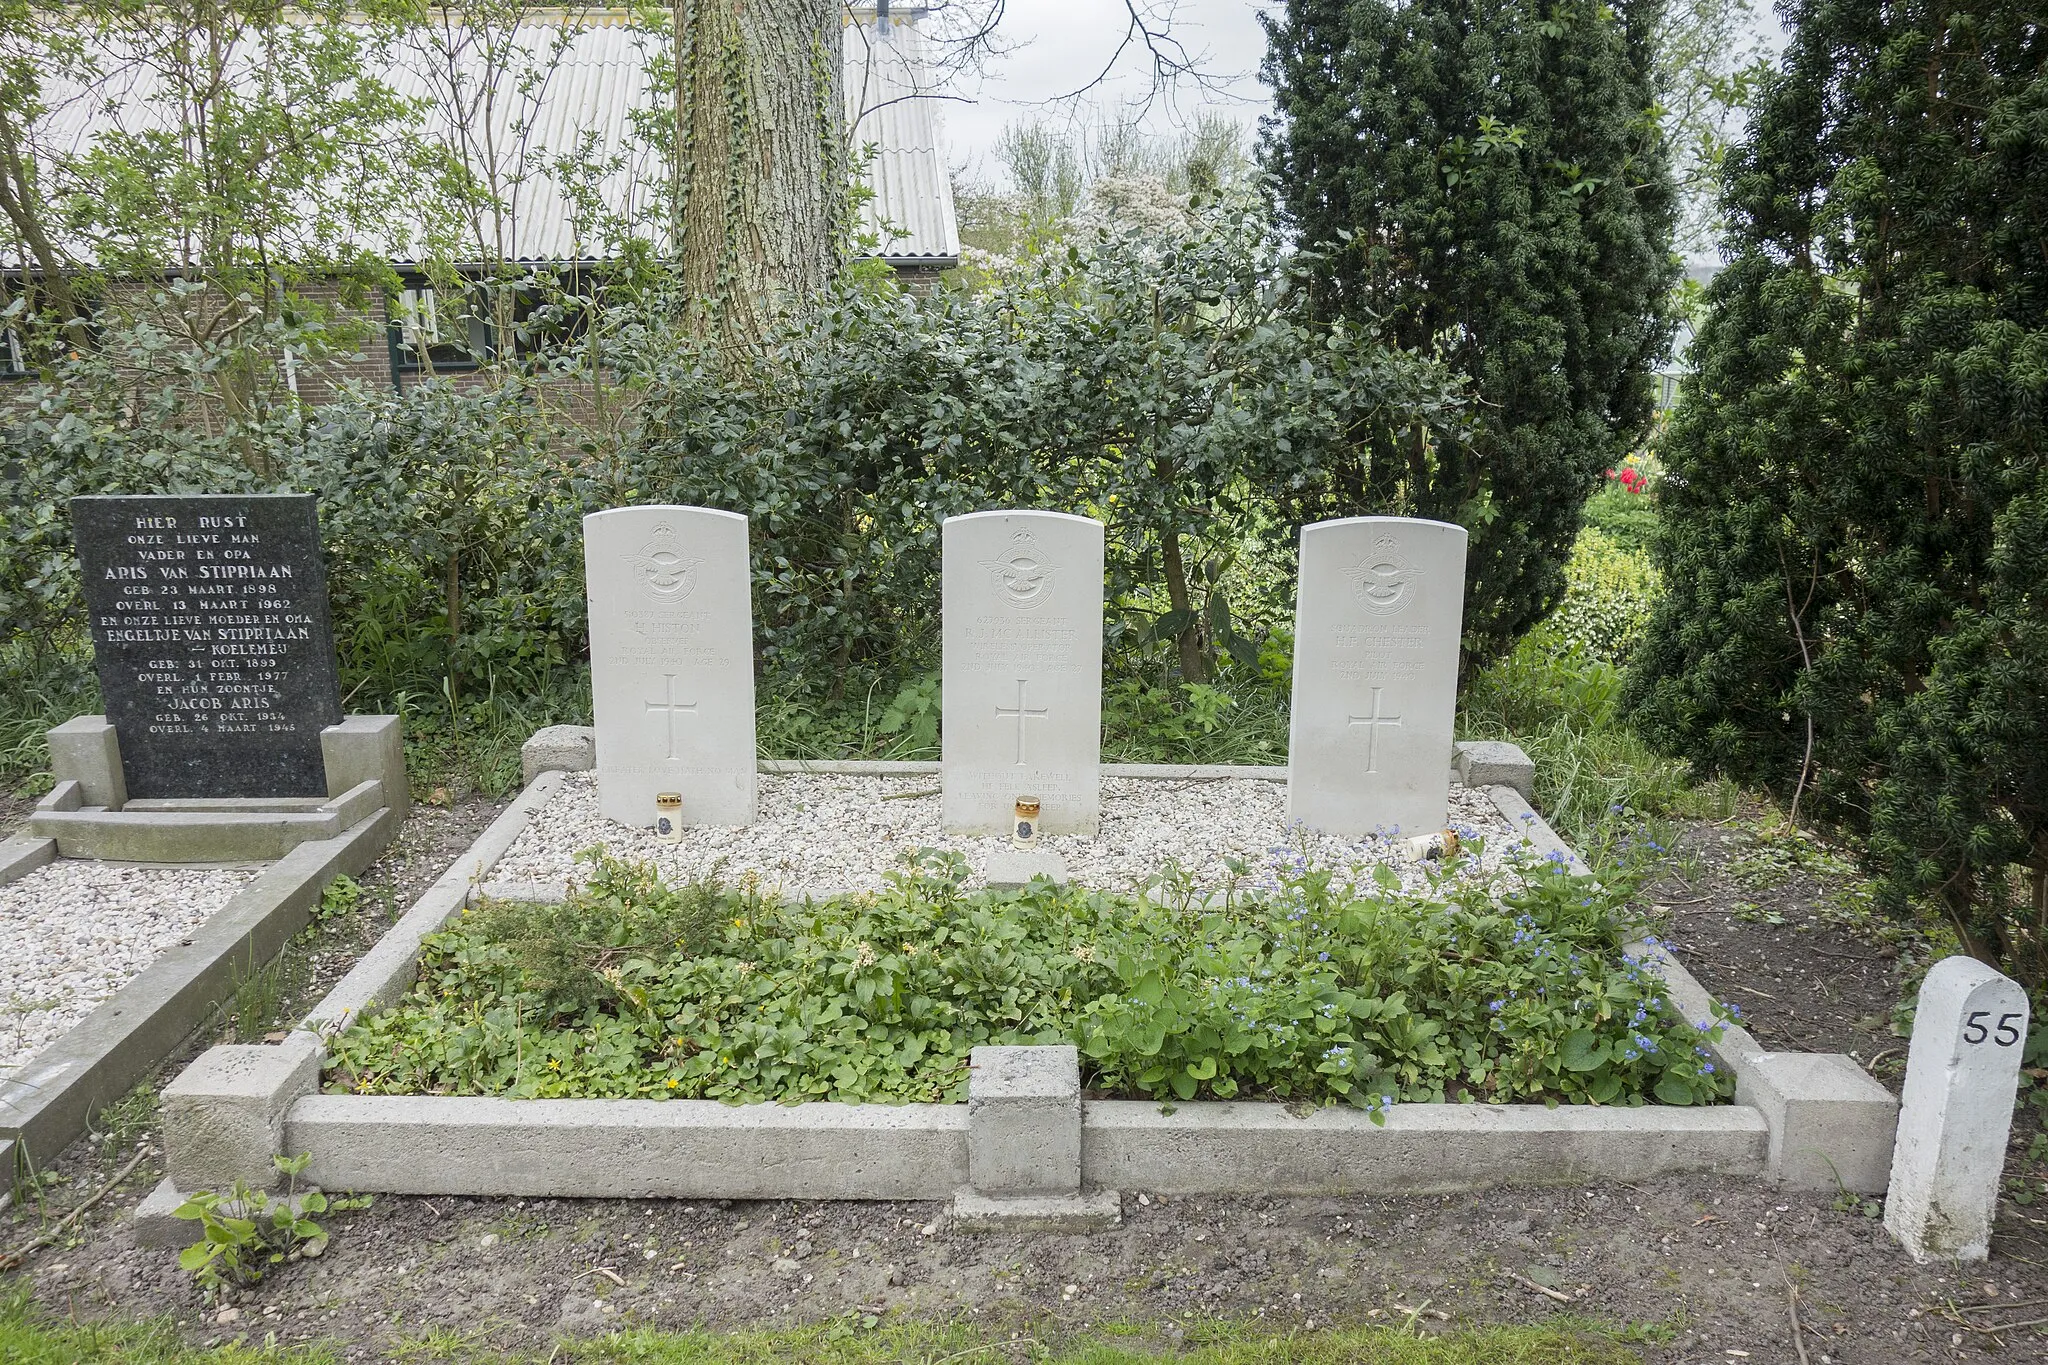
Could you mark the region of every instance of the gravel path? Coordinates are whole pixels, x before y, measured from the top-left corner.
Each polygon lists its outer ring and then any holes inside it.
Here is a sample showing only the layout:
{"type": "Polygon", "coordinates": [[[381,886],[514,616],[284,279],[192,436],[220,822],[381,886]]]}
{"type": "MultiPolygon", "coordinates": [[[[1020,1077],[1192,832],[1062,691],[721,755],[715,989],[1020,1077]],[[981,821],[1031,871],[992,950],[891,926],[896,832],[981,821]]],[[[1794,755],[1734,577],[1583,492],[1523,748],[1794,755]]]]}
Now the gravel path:
{"type": "Polygon", "coordinates": [[[0,888],[0,1074],[24,1064],[145,969],[161,951],[188,936],[256,875],[258,868],[144,868],[115,866],[84,860],[58,860],[0,888]]]}
{"type": "MultiPolygon", "coordinates": [[[[958,851],[979,874],[991,852],[1011,847],[1006,837],[952,837],[942,833],[935,776],[762,775],[758,822],[743,828],[689,828],[681,844],[662,844],[651,835],[601,818],[593,773],[571,773],[492,872],[493,881],[562,882],[577,873],[576,852],[602,843],[616,856],[655,863],[672,883],[704,875],[722,858],[727,879],[750,870],[785,890],[821,893],[876,889],[906,853],[924,847],[958,851]]],[[[1286,825],[1284,784],[1259,780],[1184,781],[1105,778],[1101,837],[1046,836],[1042,846],[1061,855],[1073,880],[1099,889],[1134,890],[1172,859],[1206,888],[1221,885],[1230,875],[1223,859],[1241,859],[1256,879],[1298,849],[1315,865],[1347,871],[1391,861],[1412,889],[1426,881],[1426,870],[1402,862],[1397,849],[1382,840],[1356,842],[1308,833],[1291,837],[1286,825]]],[[[1483,792],[1452,788],[1450,822],[1465,836],[1486,837],[1485,867],[1498,865],[1513,832],[1483,792]]]]}

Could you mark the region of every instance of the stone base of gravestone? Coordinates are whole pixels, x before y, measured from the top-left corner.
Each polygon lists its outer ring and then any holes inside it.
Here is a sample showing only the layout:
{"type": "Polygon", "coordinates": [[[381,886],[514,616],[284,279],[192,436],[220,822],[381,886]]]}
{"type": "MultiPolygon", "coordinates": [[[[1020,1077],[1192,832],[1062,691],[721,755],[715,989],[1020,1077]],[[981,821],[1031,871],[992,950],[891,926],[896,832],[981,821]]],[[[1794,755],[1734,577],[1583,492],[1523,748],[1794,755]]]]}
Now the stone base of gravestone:
{"type": "Polygon", "coordinates": [[[60,857],[155,863],[225,863],[275,860],[306,841],[336,837],[381,813],[388,813],[384,838],[394,835],[411,807],[400,723],[397,716],[349,716],[319,733],[326,796],[258,798],[128,798],[119,740],[105,715],[77,717],[49,732],[54,786],[29,817],[28,834],[54,840],[60,857]]]}

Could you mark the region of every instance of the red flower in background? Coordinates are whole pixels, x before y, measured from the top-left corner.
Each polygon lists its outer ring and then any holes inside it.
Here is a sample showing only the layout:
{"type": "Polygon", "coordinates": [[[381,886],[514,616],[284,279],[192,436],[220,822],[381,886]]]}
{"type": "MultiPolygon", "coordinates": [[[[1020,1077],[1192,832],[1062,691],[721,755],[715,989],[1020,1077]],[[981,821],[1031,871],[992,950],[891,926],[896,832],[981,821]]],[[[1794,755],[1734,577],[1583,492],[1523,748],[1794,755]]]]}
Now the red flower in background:
{"type": "Polygon", "coordinates": [[[1635,468],[1625,468],[1618,471],[1614,469],[1607,470],[1606,474],[1609,479],[1619,483],[1628,493],[1637,494],[1648,492],[1648,477],[1635,468]]]}

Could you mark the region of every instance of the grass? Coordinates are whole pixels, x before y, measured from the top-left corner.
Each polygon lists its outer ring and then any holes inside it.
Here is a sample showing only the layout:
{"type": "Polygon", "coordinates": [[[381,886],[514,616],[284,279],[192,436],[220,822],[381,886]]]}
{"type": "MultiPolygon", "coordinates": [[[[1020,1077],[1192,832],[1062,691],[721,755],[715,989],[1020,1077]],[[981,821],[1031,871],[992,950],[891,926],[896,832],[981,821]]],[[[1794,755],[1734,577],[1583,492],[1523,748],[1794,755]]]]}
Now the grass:
{"type": "MultiPolygon", "coordinates": [[[[815,1327],[731,1333],[630,1331],[588,1341],[563,1342],[546,1351],[504,1352],[453,1334],[440,1334],[394,1352],[399,1358],[532,1365],[545,1361],[586,1365],[937,1365],[948,1361],[1057,1365],[1150,1365],[1163,1357],[1147,1328],[1109,1326],[1092,1332],[1016,1337],[992,1335],[961,1325],[893,1322],[870,1328],[859,1319],[843,1319],[815,1327]]],[[[1589,1322],[1562,1319],[1540,1326],[1488,1327],[1418,1337],[1393,1326],[1276,1332],[1267,1323],[1209,1320],[1191,1325],[1184,1344],[1168,1357],[1180,1365],[1636,1365],[1643,1359],[1622,1334],[1589,1322]]],[[[131,1324],[76,1325],[58,1322],[33,1308],[24,1291],[0,1303],[0,1357],[13,1365],[338,1365],[342,1352],[333,1346],[273,1347],[237,1344],[207,1350],[187,1344],[167,1319],[131,1324]]]]}
{"type": "Polygon", "coordinates": [[[1462,707],[1460,733],[1466,739],[1508,739],[1520,745],[1535,763],[1536,805],[1562,836],[1595,865],[1614,858],[1650,817],[1691,816],[1725,820],[1735,812],[1740,790],[1724,779],[1697,786],[1687,763],[1659,755],[1626,722],[1619,705],[1622,676],[1614,665],[1562,646],[1541,627],[1520,643],[1514,653],[1471,678],[1462,707]]]}
{"type": "Polygon", "coordinates": [[[88,642],[81,631],[52,638],[17,634],[0,639],[0,790],[19,790],[23,795],[39,796],[51,787],[46,730],[79,715],[97,713],[101,705],[88,642]]]}

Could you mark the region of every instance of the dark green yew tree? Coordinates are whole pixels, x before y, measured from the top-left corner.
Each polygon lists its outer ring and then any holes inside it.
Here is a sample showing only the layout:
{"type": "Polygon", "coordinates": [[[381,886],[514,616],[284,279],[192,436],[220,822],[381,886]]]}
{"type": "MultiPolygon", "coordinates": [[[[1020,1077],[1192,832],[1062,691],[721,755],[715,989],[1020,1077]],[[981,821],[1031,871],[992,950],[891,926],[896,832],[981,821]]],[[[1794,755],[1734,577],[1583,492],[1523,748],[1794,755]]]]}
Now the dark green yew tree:
{"type": "Polygon", "coordinates": [[[1479,414],[1466,442],[1429,442],[1414,434],[1360,433],[1348,456],[1296,502],[1302,518],[1393,512],[1457,521],[1472,532],[1465,622],[1468,656],[1500,653],[1555,605],[1585,496],[1646,431],[1653,412],[1651,375],[1671,336],[1666,301],[1677,268],[1669,250],[1676,200],[1654,113],[1653,45],[1660,0],[1624,0],[1614,7],[1572,0],[1292,0],[1270,20],[1266,77],[1277,93],[1265,151],[1283,218],[1301,245],[1321,254],[1314,273],[1321,307],[1385,323],[1390,341],[1442,357],[1471,377],[1479,414]]]}
{"type": "Polygon", "coordinates": [[[1693,380],[1667,443],[1660,556],[1670,588],[1636,657],[1628,696],[1648,729],[1701,763],[1771,787],[1805,809],[1862,834],[1892,900],[1934,896],[1973,951],[2038,985],[2048,978],[2041,937],[2048,887],[2048,484],[2043,421],[2048,399],[2048,34],[2038,7],[2001,0],[1799,0],[1790,47],[1724,177],[1729,267],[1713,282],[1693,380]]]}

